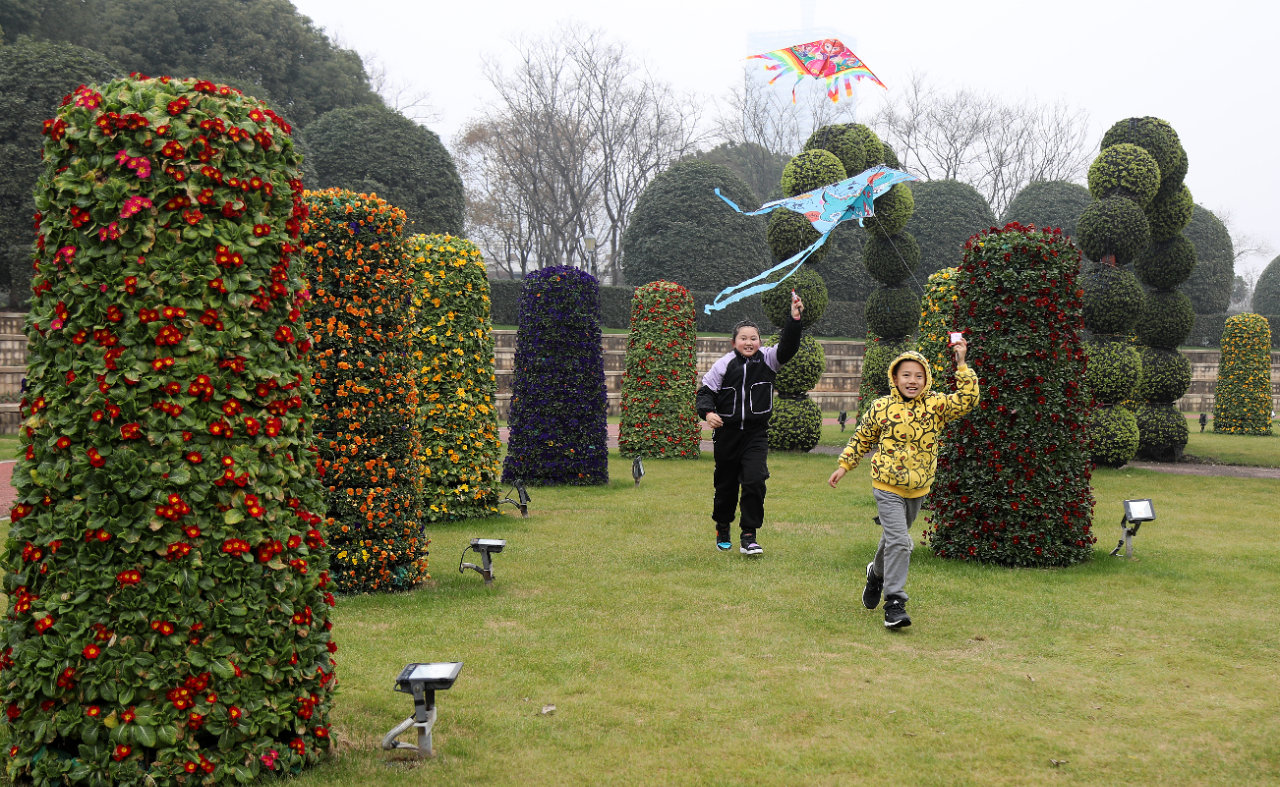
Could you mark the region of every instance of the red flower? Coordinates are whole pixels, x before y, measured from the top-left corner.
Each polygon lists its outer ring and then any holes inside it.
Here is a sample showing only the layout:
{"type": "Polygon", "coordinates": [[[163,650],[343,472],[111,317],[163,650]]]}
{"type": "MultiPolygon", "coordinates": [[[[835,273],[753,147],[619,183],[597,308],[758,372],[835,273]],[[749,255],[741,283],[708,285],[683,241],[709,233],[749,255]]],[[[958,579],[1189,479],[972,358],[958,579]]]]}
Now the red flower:
{"type": "Polygon", "coordinates": [[[120,744],[116,746],[112,755],[112,759],[116,761],[121,761],[129,756],[131,752],[131,746],[124,744],[120,744]]]}
{"type": "Polygon", "coordinates": [[[89,644],[84,647],[81,654],[87,659],[96,659],[101,654],[101,650],[97,645],[89,644]]]}

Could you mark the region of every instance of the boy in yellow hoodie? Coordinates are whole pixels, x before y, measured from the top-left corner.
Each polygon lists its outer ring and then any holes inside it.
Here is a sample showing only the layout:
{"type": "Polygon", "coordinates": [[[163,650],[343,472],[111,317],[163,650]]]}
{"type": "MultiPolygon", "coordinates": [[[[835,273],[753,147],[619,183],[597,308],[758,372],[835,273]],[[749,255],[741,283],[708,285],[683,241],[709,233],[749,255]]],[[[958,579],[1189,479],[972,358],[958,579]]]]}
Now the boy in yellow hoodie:
{"type": "Polygon", "coordinates": [[[957,362],[956,393],[948,395],[931,392],[932,376],[928,361],[918,352],[911,351],[900,354],[889,367],[888,374],[892,387],[891,393],[874,401],[838,459],[838,466],[828,481],[833,489],[847,472],[855,468],[864,454],[878,446],[878,451],[871,461],[872,486],[882,533],[874,559],[868,566],[863,598],[865,608],[876,609],[883,594],[885,601],[885,627],[893,629],[912,625],[904,607],[908,598],[905,587],[913,544],[908,532],[935,477],[939,436],[945,424],[968,413],[980,400],[977,374],[965,364],[967,341],[960,335],[952,345],[957,362]]]}

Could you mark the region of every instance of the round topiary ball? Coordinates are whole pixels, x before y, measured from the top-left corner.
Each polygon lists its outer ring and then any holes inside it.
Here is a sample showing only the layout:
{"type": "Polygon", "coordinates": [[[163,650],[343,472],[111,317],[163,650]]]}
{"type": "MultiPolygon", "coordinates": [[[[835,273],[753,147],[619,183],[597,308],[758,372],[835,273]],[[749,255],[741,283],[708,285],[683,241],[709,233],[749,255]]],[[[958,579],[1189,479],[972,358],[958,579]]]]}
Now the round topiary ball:
{"type": "Polygon", "coordinates": [[[1090,260],[1101,260],[1112,254],[1116,265],[1128,265],[1150,242],[1149,223],[1145,212],[1133,201],[1118,195],[1092,202],[1081,214],[1078,224],[1078,238],[1081,249],[1090,260]]]}
{"type": "Polygon", "coordinates": [[[784,396],[776,396],[774,402],[774,408],[768,432],[769,450],[785,451],[808,452],[818,445],[821,439],[822,421],[822,411],[814,401],[807,396],[796,398],[784,396]]]}
{"type": "Polygon", "coordinates": [[[826,285],[821,275],[806,265],[775,287],[761,293],[761,304],[769,320],[777,327],[784,326],[790,315],[792,289],[800,296],[805,307],[801,317],[802,327],[807,328],[822,318],[829,301],[826,285]]]}
{"type": "Polygon", "coordinates": [[[859,140],[864,153],[864,169],[869,168],[884,161],[883,143],[875,133],[867,126],[863,124],[854,124],[851,128],[859,140]]]}
{"type": "Polygon", "coordinates": [[[1181,459],[1184,448],[1189,438],[1189,431],[1186,417],[1170,404],[1154,404],[1141,401],[1135,408],[1135,419],[1138,427],[1139,441],[1136,456],[1143,459],[1160,462],[1173,462],[1181,459]]]}
{"type": "Polygon", "coordinates": [[[1154,290],[1147,293],[1135,328],[1138,339],[1144,344],[1154,347],[1166,349],[1175,349],[1187,339],[1194,327],[1195,315],[1191,300],[1186,294],[1179,291],[1161,290],[1154,290]]]}
{"type": "Polygon", "coordinates": [[[1275,315],[1280,314],[1280,256],[1276,256],[1267,266],[1257,280],[1251,302],[1251,307],[1253,312],[1260,315],[1275,315]]]}
{"type": "Polygon", "coordinates": [[[864,226],[871,235],[892,236],[901,233],[909,221],[914,210],[914,195],[905,183],[898,183],[883,195],[875,199],[873,204],[874,214],[864,219],[864,226]]]}
{"type": "Polygon", "coordinates": [[[1154,403],[1171,404],[1186,394],[1191,382],[1191,364],[1188,358],[1176,350],[1159,349],[1143,345],[1138,347],[1137,351],[1141,359],[1141,379],[1134,394],[1134,398],[1154,403]]]}
{"type": "Polygon", "coordinates": [[[1095,464],[1116,468],[1128,463],[1135,455],[1139,442],[1139,433],[1137,420],[1133,412],[1125,408],[1117,406],[1096,408],[1091,414],[1085,431],[1089,438],[1091,457],[1095,464]]]}
{"type": "Polygon", "coordinates": [[[1114,195],[1123,196],[1132,200],[1143,208],[1150,204],[1161,184],[1161,173],[1155,159],[1144,148],[1128,143],[1121,143],[1104,149],[1089,168],[1088,183],[1090,192],[1098,201],[1114,195]]]}
{"type": "Polygon", "coordinates": [[[821,127],[814,131],[804,145],[804,150],[822,149],[831,152],[840,160],[847,177],[860,172],[867,168],[866,155],[863,148],[861,136],[854,132],[850,124],[832,124],[821,127]]]}
{"type": "Polygon", "coordinates": [[[911,233],[903,233],[889,237],[872,234],[863,249],[863,261],[868,273],[877,281],[887,286],[896,286],[907,280],[917,268],[921,258],[921,248],[911,233]]]}
{"type": "Polygon", "coordinates": [[[1132,345],[1124,341],[1094,341],[1087,345],[1088,362],[1086,372],[1086,384],[1094,399],[1103,404],[1116,404],[1132,398],[1141,378],[1143,367],[1139,351],[1132,345]]]}
{"type": "MultiPolygon", "coordinates": [[[[804,215],[784,208],[778,208],[770,213],[766,236],[771,252],[776,260],[786,260],[816,242],[821,235],[804,215]]],[[[832,246],[830,237],[827,242],[817,249],[807,258],[807,262],[817,263],[827,256],[832,246]]]]}
{"type": "Polygon", "coordinates": [[[793,158],[784,168],[781,179],[781,187],[785,195],[794,196],[815,190],[823,186],[839,182],[847,177],[845,170],[840,160],[835,154],[823,149],[805,150],[793,158]]]}
{"type": "Polygon", "coordinates": [[[865,317],[868,330],[880,336],[889,337],[905,337],[915,332],[920,316],[920,302],[918,296],[911,290],[905,287],[883,287],[872,291],[868,298],[865,309],[865,317]]]}
{"type": "Polygon", "coordinates": [[[1083,319],[1086,330],[1095,335],[1117,335],[1130,333],[1144,301],[1144,293],[1135,276],[1128,271],[1108,265],[1098,265],[1081,276],[1080,283],[1084,291],[1083,319]]]}
{"type": "Polygon", "coordinates": [[[1152,241],[1159,242],[1178,237],[1190,221],[1194,210],[1194,202],[1189,188],[1184,185],[1166,195],[1162,190],[1153,200],[1147,209],[1148,220],[1152,241]]]}
{"type": "Polygon", "coordinates": [[[1064,233],[1074,238],[1078,235],[1077,224],[1082,213],[1093,201],[1088,189],[1078,184],[1065,181],[1041,181],[1028,184],[1009,203],[999,221],[1001,225],[1013,222],[1045,228],[1056,227],[1062,229],[1064,233]]]}
{"type": "MultiPolygon", "coordinates": [[[[780,368],[774,382],[775,389],[784,397],[802,395],[815,388],[826,370],[825,353],[821,344],[816,338],[807,335],[802,337],[797,353],[780,368]]],[[[765,346],[775,346],[780,339],[780,335],[775,334],[765,340],[765,346]]]]}
{"type": "Polygon", "coordinates": [[[1117,122],[1105,133],[1100,146],[1103,150],[1116,145],[1127,143],[1141,147],[1152,156],[1165,180],[1174,172],[1180,157],[1185,159],[1185,155],[1176,133],[1167,121],[1152,117],[1126,119],[1117,122]]]}
{"type": "Polygon", "coordinates": [[[1174,190],[1183,182],[1188,171],[1189,163],[1188,156],[1184,148],[1179,145],[1175,159],[1171,169],[1167,171],[1162,168],[1162,189],[1166,188],[1170,190],[1174,190]]]}
{"type": "Polygon", "coordinates": [[[1153,242],[1134,261],[1134,272],[1141,282],[1152,288],[1166,290],[1175,289],[1189,278],[1197,262],[1195,247],[1191,240],[1179,233],[1171,239],[1163,242],[1153,242]]]}

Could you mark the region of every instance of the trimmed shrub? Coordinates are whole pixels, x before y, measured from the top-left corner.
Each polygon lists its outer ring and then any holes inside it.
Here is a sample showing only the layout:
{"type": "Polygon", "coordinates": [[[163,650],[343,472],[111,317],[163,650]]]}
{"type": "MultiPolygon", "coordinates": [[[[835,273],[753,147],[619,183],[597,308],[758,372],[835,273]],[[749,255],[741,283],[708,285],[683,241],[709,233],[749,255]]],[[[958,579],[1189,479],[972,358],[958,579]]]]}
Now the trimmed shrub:
{"type": "Polygon", "coordinates": [[[1271,412],[1272,406],[1270,375],[1271,330],[1266,319],[1256,314],[1241,314],[1228,318],[1223,333],[1220,362],[1214,400],[1213,428],[1216,433],[1267,435],[1272,434],[1271,412]]]}
{"type": "Polygon", "coordinates": [[[1280,314],[1280,256],[1276,256],[1267,266],[1257,280],[1251,302],[1253,310],[1258,314],[1273,315],[1280,314]]]}
{"type": "Polygon", "coordinates": [[[1114,255],[1114,265],[1126,266],[1146,248],[1150,241],[1149,223],[1145,213],[1135,202],[1120,196],[1112,196],[1092,203],[1080,214],[1077,240],[1085,256],[1093,260],[1102,261],[1109,255],[1114,255]]]}
{"type": "Polygon", "coordinates": [[[1119,405],[1096,407],[1089,416],[1086,431],[1089,437],[1090,454],[1093,462],[1098,465],[1115,468],[1122,467],[1134,458],[1139,446],[1139,429],[1135,414],[1130,410],[1119,405]]]}
{"type": "Polygon", "coordinates": [[[1170,290],[1154,290],[1146,294],[1136,326],[1136,334],[1141,343],[1152,347],[1164,349],[1176,349],[1189,336],[1194,325],[1195,315],[1189,297],[1181,292],[1170,290]]]}
{"type": "Polygon", "coordinates": [[[905,232],[895,236],[889,237],[872,234],[868,237],[863,252],[863,259],[867,273],[882,285],[889,287],[900,285],[912,277],[921,260],[921,249],[915,238],[910,234],[905,232]]]}
{"type": "Polygon", "coordinates": [[[904,231],[914,210],[914,198],[912,190],[904,183],[898,183],[893,186],[883,195],[874,200],[874,215],[864,217],[864,226],[869,234],[885,237],[896,236],[904,231]]]}
{"type": "Polygon", "coordinates": [[[888,143],[882,142],[882,163],[894,169],[903,169],[903,168],[895,152],[888,143]]]}
{"type": "Polygon", "coordinates": [[[1138,448],[1135,455],[1139,458],[1159,462],[1176,462],[1182,458],[1183,450],[1189,438],[1189,431],[1185,416],[1170,404],[1157,404],[1150,402],[1137,402],[1134,412],[1139,434],[1138,448]]]}
{"type": "Polygon", "coordinates": [[[1141,286],[1130,271],[1100,263],[1081,276],[1080,281],[1084,294],[1084,325],[1092,335],[1125,335],[1131,333],[1143,306],[1144,296],[1141,286]]]}
{"type": "Polygon", "coordinates": [[[1196,263],[1190,275],[1180,288],[1192,299],[1193,306],[1197,314],[1219,314],[1225,312],[1230,304],[1234,280],[1234,250],[1230,234],[1215,214],[1195,204],[1189,224],[1181,231],[1192,243],[1195,249],[1196,263]]]}
{"type": "MultiPolygon", "coordinates": [[[[825,352],[816,338],[807,335],[802,337],[797,353],[779,369],[774,386],[779,395],[794,397],[804,395],[816,386],[826,370],[825,352]]],[[[780,339],[780,335],[775,334],[765,340],[765,346],[775,346],[780,339]]]]}
{"type": "Polygon", "coordinates": [[[825,282],[819,273],[805,266],[775,287],[760,294],[760,302],[770,323],[779,328],[783,327],[790,318],[791,300],[791,293],[793,289],[802,299],[805,309],[801,316],[802,327],[806,329],[821,319],[827,308],[828,298],[825,282]]]}
{"type": "Polygon", "coordinates": [[[608,483],[606,393],[598,316],[598,282],[581,269],[560,266],[541,269],[526,278],[521,302],[509,420],[508,452],[504,460],[502,480],[508,484],[518,480],[531,485],[595,485],[608,483]]]}
{"type": "Polygon", "coordinates": [[[417,586],[427,575],[427,539],[422,531],[418,463],[420,445],[414,425],[419,407],[414,361],[408,356],[410,336],[402,322],[414,290],[402,237],[406,214],[380,198],[331,189],[305,194],[310,215],[302,233],[313,295],[306,308],[307,324],[316,339],[311,383],[320,407],[316,425],[318,456],[325,482],[333,550],[333,575],[339,590],[349,593],[405,590],[417,586]]]}
{"type": "Polygon", "coordinates": [[[1121,143],[1104,148],[1088,171],[1088,184],[1091,195],[1098,201],[1114,196],[1121,196],[1132,200],[1140,207],[1144,209],[1150,204],[1161,184],[1161,172],[1154,157],[1143,148],[1129,143],[1121,143]]]}
{"type": "Polygon", "coordinates": [[[972,235],[995,224],[996,219],[986,199],[970,185],[952,179],[909,183],[914,199],[914,211],[905,229],[918,242],[922,260],[920,280],[941,269],[957,265],[962,257],[964,243],[972,235]]]}
{"type": "Polygon", "coordinates": [[[914,292],[905,287],[883,287],[872,291],[866,303],[866,321],[869,331],[881,336],[892,337],[900,336],[906,337],[915,332],[921,311],[920,301],[914,292]]]}
{"type": "Polygon", "coordinates": [[[407,240],[406,260],[413,277],[410,347],[418,391],[417,427],[420,445],[417,474],[421,488],[421,516],[426,523],[492,516],[499,513],[498,480],[500,446],[495,405],[497,390],[489,292],[484,261],[478,248],[466,239],[442,235],[415,235],[407,240]]]}
{"type": "Polygon", "coordinates": [[[1151,117],[1125,119],[1117,122],[1105,133],[1100,146],[1102,150],[1124,143],[1140,147],[1149,153],[1164,179],[1174,175],[1179,182],[1186,171],[1183,163],[1181,176],[1177,174],[1180,156],[1185,159],[1177,134],[1167,122],[1162,119],[1151,117]]]}
{"type": "Polygon", "coordinates": [[[714,192],[715,188],[746,211],[760,204],[747,184],[728,167],[696,159],[678,162],[654,178],[639,197],[621,241],[622,265],[626,282],[634,286],[657,280],[674,281],[692,290],[721,290],[729,283],[746,280],[773,265],[761,218],[741,215],[728,207],[714,192]]]}
{"type": "Polygon", "coordinates": [[[784,168],[780,182],[783,193],[789,197],[816,190],[821,187],[844,180],[847,176],[839,158],[832,152],[821,149],[807,149],[791,159],[784,168]]]}
{"type": "Polygon", "coordinates": [[[951,424],[942,438],[925,539],[939,557],[1009,566],[1064,566],[1089,560],[1093,554],[1091,469],[1085,431],[1091,400],[1083,384],[1087,363],[1079,334],[1082,305],[1075,280],[1080,253],[1059,230],[1036,230],[1012,224],[998,231],[985,231],[967,243],[956,286],[956,314],[967,314],[967,328],[975,338],[967,359],[979,377],[982,390],[979,406],[951,424]]]}
{"type": "Polygon", "coordinates": [[[842,165],[847,177],[860,173],[869,167],[863,147],[862,138],[849,124],[834,124],[821,127],[814,131],[802,148],[806,151],[817,149],[829,151],[837,157],[842,165]]]}
{"type": "Polygon", "coordinates": [[[1113,405],[1132,399],[1141,380],[1143,372],[1142,358],[1138,349],[1127,341],[1092,341],[1087,344],[1088,366],[1086,372],[1086,384],[1095,401],[1101,405],[1113,405]]]}
{"type": "MultiPolygon", "coordinates": [[[[769,248],[774,258],[780,261],[788,259],[815,242],[822,236],[804,215],[785,208],[778,208],[770,212],[766,233],[769,248]]],[[[829,253],[832,247],[832,237],[815,251],[806,259],[806,264],[815,264],[821,262],[829,253]]]]}
{"type": "Polygon", "coordinates": [[[1168,195],[1158,194],[1147,210],[1148,220],[1152,241],[1158,243],[1180,237],[1183,229],[1191,219],[1194,207],[1194,202],[1189,188],[1183,185],[1168,195]]]}
{"type": "Polygon", "coordinates": [[[696,333],[693,298],[683,286],[658,280],[635,289],[622,391],[619,449],[624,457],[699,458],[701,430],[694,402],[699,380],[696,362],[696,333]]]}
{"type": "Polygon", "coordinates": [[[930,362],[934,377],[934,390],[944,391],[941,383],[944,379],[950,382],[954,373],[952,366],[954,357],[950,347],[949,331],[961,330],[963,326],[957,325],[954,316],[954,307],[957,300],[956,285],[959,275],[959,269],[954,267],[940,270],[929,276],[919,323],[916,347],[930,362]]]}
{"type": "MultiPolygon", "coordinates": [[[[1186,356],[1174,349],[1159,349],[1147,346],[1139,346],[1136,350],[1140,357],[1141,365],[1140,381],[1133,394],[1137,399],[1156,404],[1171,405],[1184,395],[1190,387],[1191,379],[1191,363],[1186,356]]],[[[1091,366],[1094,359],[1092,354],[1090,360],[1091,366]]]]}
{"type": "Polygon", "coordinates": [[[1066,235],[1076,238],[1078,219],[1093,200],[1086,187],[1066,181],[1038,181],[1027,184],[1010,202],[1000,220],[1001,225],[1012,222],[1044,228],[1061,228],[1066,235]]]}
{"type": "Polygon", "coordinates": [[[297,155],[288,124],[261,102],[207,81],[137,78],[77,89],[46,127],[45,167],[34,199],[39,215],[22,443],[4,562],[9,613],[3,622],[0,700],[7,708],[8,774],[17,782],[178,783],[193,769],[212,784],[251,780],[265,773],[295,773],[330,750],[329,713],[334,683],[327,546],[322,531],[323,498],[313,459],[313,402],[304,355],[312,344],[299,310],[306,284],[293,258],[303,215],[297,155]]]}
{"type": "MultiPolygon", "coordinates": [[[[877,135],[867,125],[858,123],[851,126],[851,131],[858,139],[864,155],[862,171],[885,161],[884,145],[877,135]]],[[[857,174],[857,171],[849,174],[857,174]]]]}
{"type": "Polygon", "coordinates": [[[1160,290],[1173,290],[1187,280],[1197,263],[1196,250],[1191,241],[1179,233],[1171,240],[1160,242],[1152,242],[1134,261],[1134,272],[1139,280],[1149,287],[1160,290]]]}
{"type": "Polygon", "coordinates": [[[806,395],[795,397],[784,396],[779,394],[774,397],[774,409],[771,417],[768,435],[769,449],[777,451],[808,452],[818,445],[821,438],[822,412],[816,403],[806,395]]]}

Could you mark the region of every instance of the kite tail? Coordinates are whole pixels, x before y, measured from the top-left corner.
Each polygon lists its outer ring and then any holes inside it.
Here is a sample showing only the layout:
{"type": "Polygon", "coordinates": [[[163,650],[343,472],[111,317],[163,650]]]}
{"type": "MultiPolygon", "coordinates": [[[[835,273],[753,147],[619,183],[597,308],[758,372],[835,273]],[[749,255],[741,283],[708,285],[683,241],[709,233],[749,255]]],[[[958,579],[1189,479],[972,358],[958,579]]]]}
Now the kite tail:
{"type": "Polygon", "coordinates": [[[811,255],[825,243],[831,233],[825,233],[811,245],[766,271],[741,283],[722,290],[712,302],[704,306],[704,312],[709,315],[714,311],[720,310],[744,298],[772,289],[795,273],[807,259],[811,255]],[[771,275],[783,269],[790,264],[794,266],[775,282],[764,281],[771,275]]]}

